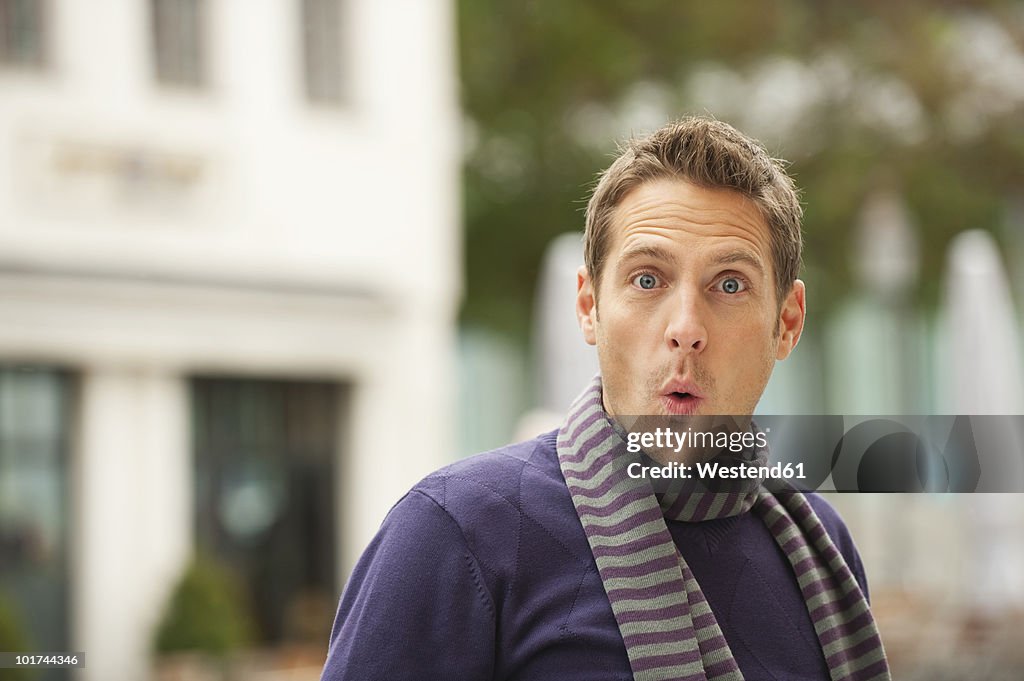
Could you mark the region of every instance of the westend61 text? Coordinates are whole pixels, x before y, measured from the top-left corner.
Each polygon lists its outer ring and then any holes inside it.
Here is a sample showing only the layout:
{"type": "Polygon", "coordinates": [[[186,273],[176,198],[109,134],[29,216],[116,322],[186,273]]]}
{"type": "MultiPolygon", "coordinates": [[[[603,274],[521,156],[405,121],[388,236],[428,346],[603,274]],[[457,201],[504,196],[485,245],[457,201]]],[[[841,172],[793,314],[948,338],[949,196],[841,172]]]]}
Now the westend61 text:
{"type": "Polygon", "coordinates": [[[663,466],[645,466],[637,461],[627,466],[627,474],[634,479],[646,478],[659,479],[689,479],[696,478],[705,480],[750,479],[773,480],[805,480],[804,467],[803,462],[795,464],[779,462],[771,466],[725,465],[715,462],[699,462],[691,465],[672,462],[663,466]]]}

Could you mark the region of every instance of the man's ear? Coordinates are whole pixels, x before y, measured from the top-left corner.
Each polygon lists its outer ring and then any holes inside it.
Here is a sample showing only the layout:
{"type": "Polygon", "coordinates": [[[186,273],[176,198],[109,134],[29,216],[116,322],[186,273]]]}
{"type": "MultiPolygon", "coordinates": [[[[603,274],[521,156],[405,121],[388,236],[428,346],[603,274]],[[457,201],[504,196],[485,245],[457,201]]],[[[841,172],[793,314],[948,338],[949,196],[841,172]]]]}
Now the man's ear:
{"type": "Polygon", "coordinates": [[[802,333],[806,313],[805,286],[803,280],[796,279],[780,310],[780,316],[778,321],[779,335],[776,358],[778,360],[785,360],[796,346],[802,333]]]}
{"type": "Polygon", "coordinates": [[[577,287],[576,310],[577,316],[585,341],[591,345],[596,345],[596,317],[597,313],[595,291],[593,281],[585,266],[580,266],[577,272],[577,287]]]}

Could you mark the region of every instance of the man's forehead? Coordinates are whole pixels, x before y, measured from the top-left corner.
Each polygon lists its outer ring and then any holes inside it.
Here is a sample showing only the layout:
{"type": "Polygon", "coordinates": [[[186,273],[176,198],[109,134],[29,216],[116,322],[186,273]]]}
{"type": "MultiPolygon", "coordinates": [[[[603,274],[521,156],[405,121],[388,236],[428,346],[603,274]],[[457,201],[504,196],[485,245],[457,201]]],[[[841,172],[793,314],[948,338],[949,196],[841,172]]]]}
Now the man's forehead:
{"type": "MultiPolygon", "coordinates": [[[[764,274],[771,265],[765,262],[757,250],[742,243],[727,243],[712,244],[702,253],[704,262],[709,265],[725,266],[736,264],[743,264],[764,274]]],[[[678,266],[681,260],[678,250],[665,246],[657,241],[647,238],[638,238],[624,245],[617,258],[620,265],[629,265],[632,261],[649,260],[659,261],[678,266]]]]}
{"type": "Polygon", "coordinates": [[[707,245],[718,244],[714,251],[725,250],[733,261],[750,260],[769,260],[770,239],[767,223],[755,203],[737,191],[723,188],[703,188],[680,179],[661,179],[643,183],[632,190],[621,200],[610,220],[609,253],[613,258],[636,255],[661,256],[671,255],[671,242],[680,238],[691,244],[707,245]],[[741,248],[745,242],[749,249],[741,248]]]}

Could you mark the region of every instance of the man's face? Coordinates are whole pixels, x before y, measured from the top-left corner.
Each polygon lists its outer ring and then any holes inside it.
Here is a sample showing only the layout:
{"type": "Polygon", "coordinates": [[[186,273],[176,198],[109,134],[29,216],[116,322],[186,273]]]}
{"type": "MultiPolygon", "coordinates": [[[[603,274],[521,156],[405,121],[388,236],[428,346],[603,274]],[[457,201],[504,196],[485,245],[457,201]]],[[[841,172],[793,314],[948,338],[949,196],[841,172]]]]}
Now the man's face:
{"type": "Polygon", "coordinates": [[[603,383],[605,410],[612,415],[668,415],[672,414],[745,415],[753,413],[777,359],[785,359],[798,342],[805,314],[804,285],[797,280],[780,307],[777,303],[768,228],[753,202],[731,190],[701,188],[681,180],[663,179],[640,184],[623,199],[612,219],[605,263],[597,289],[587,270],[581,267],[578,277],[577,313],[586,341],[597,348],[603,383]]]}

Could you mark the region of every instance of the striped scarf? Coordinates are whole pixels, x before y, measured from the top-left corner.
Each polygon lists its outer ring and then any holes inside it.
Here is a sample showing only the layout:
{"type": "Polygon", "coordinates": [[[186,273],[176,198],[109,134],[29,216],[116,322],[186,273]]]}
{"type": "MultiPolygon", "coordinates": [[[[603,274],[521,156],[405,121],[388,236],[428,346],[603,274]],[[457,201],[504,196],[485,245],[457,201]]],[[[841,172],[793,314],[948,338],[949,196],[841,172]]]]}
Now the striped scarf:
{"type": "MultiPolygon", "coordinates": [[[[890,680],[885,653],[865,597],[845,561],[804,496],[795,490],[771,494],[755,480],[742,489],[712,492],[686,484],[656,495],[647,480],[630,478],[625,469],[636,457],[627,453],[625,442],[603,410],[600,376],[575,401],[558,435],[557,448],[560,466],[594,556],[637,681],[742,681],[743,677],[703,592],[670,535],[664,518],[691,522],[732,516],[751,510],[760,516],[790,562],[804,598],[833,681],[890,680]]],[[[766,460],[768,452],[760,451],[757,459],[766,460]]]]}

